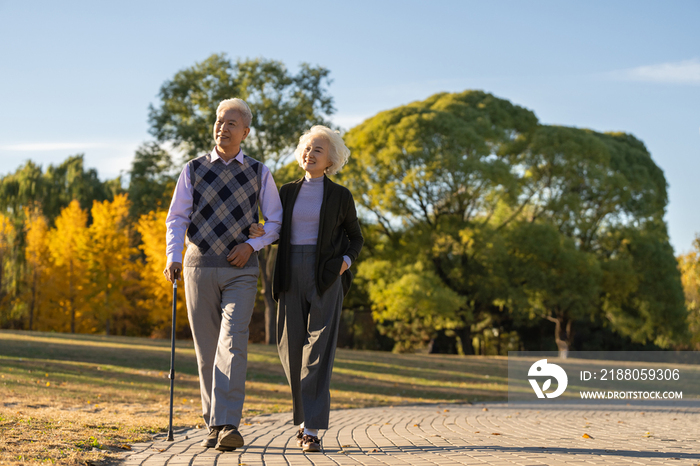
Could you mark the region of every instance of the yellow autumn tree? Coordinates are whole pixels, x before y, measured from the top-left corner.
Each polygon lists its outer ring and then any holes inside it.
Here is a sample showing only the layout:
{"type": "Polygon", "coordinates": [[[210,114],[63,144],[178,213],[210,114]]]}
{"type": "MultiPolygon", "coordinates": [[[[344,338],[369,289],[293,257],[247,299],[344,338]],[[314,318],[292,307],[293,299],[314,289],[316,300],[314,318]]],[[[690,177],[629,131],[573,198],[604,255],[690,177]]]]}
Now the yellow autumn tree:
{"type": "Polygon", "coordinates": [[[38,206],[33,208],[25,208],[25,240],[26,282],[25,300],[28,310],[28,330],[40,329],[47,329],[42,325],[38,323],[46,319],[49,306],[44,292],[48,278],[49,260],[48,236],[49,230],[47,221],[38,206]]]}
{"type": "Polygon", "coordinates": [[[683,286],[688,314],[689,329],[691,333],[692,343],[695,350],[700,349],[700,235],[695,238],[694,244],[694,250],[684,255],[678,256],[679,267],[681,274],[681,281],[683,286]]]}
{"type": "Polygon", "coordinates": [[[78,200],[73,200],[67,207],[63,209],[55,221],[55,227],[49,232],[49,251],[51,259],[51,267],[49,285],[49,293],[54,310],[51,330],[75,333],[79,328],[77,323],[82,321],[89,308],[88,304],[86,282],[86,265],[85,254],[88,236],[87,219],[87,212],[81,209],[78,200]]]}
{"type": "Polygon", "coordinates": [[[7,296],[7,291],[6,274],[8,255],[9,251],[12,246],[15,235],[15,229],[10,219],[4,215],[0,213],[0,308],[4,309],[7,296]]]}
{"type": "Polygon", "coordinates": [[[94,202],[91,211],[93,221],[88,230],[88,240],[85,249],[85,255],[89,285],[89,293],[90,311],[83,323],[87,332],[94,333],[103,331],[108,335],[113,332],[112,325],[115,319],[123,323],[132,310],[132,305],[127,296],[134,284],[134,272],[135,264],[131,261],[137,252],[129,243],[128,213],[129,209],[129,202],[126,195],[116,195],[113,201],[94,202]]]}
{"type": "MultiPolygon", "coordinates": [[[[143,293],[143,299],[139,301],[139,306],[148,310],[149,319],[153,327],[153,336],[168,338],[171,327],[172,299],[172,284],[165,280],[163,273],[166,263],[165,251],[166,247],[166,229],[165,220],[168,213],[164,210],[150,212],[141,216],[136,227],[141,236],[142,242],[139,248],[143,251],[145,258],[145,265],[141,270],[143,293]]],[[[184,287],[180,286],[178,294],[177,323],[176,329],[178,333],[188,327],[188,322],[185,301],[184,287]]]]}

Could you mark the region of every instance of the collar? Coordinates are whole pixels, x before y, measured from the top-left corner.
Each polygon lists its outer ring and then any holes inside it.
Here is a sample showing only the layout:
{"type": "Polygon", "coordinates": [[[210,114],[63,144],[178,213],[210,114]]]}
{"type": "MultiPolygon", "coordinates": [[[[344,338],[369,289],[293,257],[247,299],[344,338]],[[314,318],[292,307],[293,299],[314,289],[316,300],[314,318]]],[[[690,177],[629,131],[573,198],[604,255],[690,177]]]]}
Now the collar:
{"type": "Polygon", "coordinates": [[[230,165],[228,164],[235,159],[238,163],[242,164],[244,159],[244,155],[242,149],[240,149],[237,155],[227,163],[219,154],[215,146],[212,150],[210,154],[211,154],[211,161],[212,163],[219,159],[226,165],[230,165]]]}
{"type": "Polygon", "coordinates": [[[308,175],[305,175],[303,179],[305,181],[303,182],[312,183],[322,183],[323,179],[325,178],[325,174],[320,177],[312,178],[308,177],[308,175]]]}

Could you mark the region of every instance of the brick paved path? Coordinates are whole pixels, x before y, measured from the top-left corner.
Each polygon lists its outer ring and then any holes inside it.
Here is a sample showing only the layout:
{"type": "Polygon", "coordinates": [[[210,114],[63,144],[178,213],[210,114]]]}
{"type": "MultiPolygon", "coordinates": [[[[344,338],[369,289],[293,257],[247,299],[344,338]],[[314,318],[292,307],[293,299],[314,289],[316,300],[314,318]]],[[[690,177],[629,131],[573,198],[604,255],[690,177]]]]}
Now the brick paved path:
{"type": "Polygon", "coordinates": [[[674,407],[569,405],[545,409],[532,405],[494,404],[472,405],[435,405],[331,411],[331,429],[321,432],[323,452],[304,454],[296,444],[296,430],[288,413],[251,418],[240,428],[247,445],[236,451],[223,453],[198,446],[205,435],[205,429],[190,430],[176,433],[174,443],[159,439],[152,443],[134,445],[132,450],[123,460],[123,466],[200,466],[211,465],[282,466],[311,465],[394,466],[520,465],[524,466],[557,465],[700,465],[700,406],[678,405],[674,407]]]}

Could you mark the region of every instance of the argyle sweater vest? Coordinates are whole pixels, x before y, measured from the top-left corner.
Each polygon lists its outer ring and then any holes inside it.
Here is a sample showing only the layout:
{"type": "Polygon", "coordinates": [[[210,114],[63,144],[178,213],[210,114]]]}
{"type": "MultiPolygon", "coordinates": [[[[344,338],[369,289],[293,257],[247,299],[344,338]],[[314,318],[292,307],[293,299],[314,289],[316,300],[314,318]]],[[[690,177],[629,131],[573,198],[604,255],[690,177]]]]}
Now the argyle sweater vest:
{"type": "MultiPolygon", "coordinates": [[[[247,241],[250,225],[258,222],[258,201],[261,188],[262,167],[261,163],[245,155],[242,164],[235,160],[226,165],[221,159],[211,162],[211,155],[207,154],[188,162],[191,183],[193,187],[193,208],[187,233],[188,244],[184,265],[188,267],[231,267],[226,258],[234,246],[247,241]]],[[[258,267],[257,253],[253,253],[245,267],[258,267]]]]}

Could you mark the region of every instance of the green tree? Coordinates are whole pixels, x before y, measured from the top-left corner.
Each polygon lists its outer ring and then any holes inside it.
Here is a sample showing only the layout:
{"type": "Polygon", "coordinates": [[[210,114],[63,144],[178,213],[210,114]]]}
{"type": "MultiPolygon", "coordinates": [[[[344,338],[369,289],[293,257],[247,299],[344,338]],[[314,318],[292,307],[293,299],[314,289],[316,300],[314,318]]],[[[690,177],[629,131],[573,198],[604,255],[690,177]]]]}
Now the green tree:
{"type": "MultiPolygon", "coordinates": [[[[42,189],[42,197],[38,199],[42,206],[44,213],[52,222],[59,215],[61,211],[69,205],[72,200],[78,200],[82,209],[89,209],[94,201],[102,201],[114,198],[111,186],[115,181],[102,182],[99,178],[95,168],[86,169],[84,165],[84,154],[80,154],[71,156],[58,165],[49,165],[43,176],[42,189]]],[[[117,187],[121,184],[118,178],[117,187]]]]}
{"type": "Polygon", "coordinates": [[[178,175],[174,170],[174,166],[170,154],[159,145],[153,142],[142,144],[136,151],[129,175],[128,195],[131,201],[130,218],[136,219],[155,210],[166,209],[170,202],[178,175]]]}
{"type": "MultiPolygon", "coordinates": [[[[302,132],[316,124],[328,124],[326,118],[334,112],[333,102],[325,87],[330,83],[328,70],[303,63],[296,74],[292,73],[280,61],[259,59],[231,61],[225,54],[215,54],[205,60],[178,72],[160,88],[160,105],[150,107],[151,133],[161,142],[168,142],[186,154],[186,160],[211,151],[214,144],[212,132],[216,109],[221,100],[236,97],[244,99],[250,106],[253,116],[251,132],[242,146],[246,154],[263,162],[269,167],[273,175],[287,163],[302,132]]],[[[272,272],[275,260],[275,248],[269,247],[260,253],[262,293],[265,302],[266,342],[274,343],[276,307],[271,294],[272,272]]]]}
{"type": "MultiPolygon", "coordinates": [[[[642,266],[646,263],[655,263],[670,273],[666,283],[670,286],[679,280],[668,267],[672,257],[662,216],[667,202],[665,178],[642,143],[628,134],[603,134],[581,129],[539,125],[532,112],[478,90],[454,94],[438,94],[422,101],[380,113],[351,130],[346,138],[354,159],[342,175],[369,217],[381,226],[386,236],[384,249],[394,255],[424,255],[446,287],[465,298],[470,312],[460,310],[465,330],[507,312],[554,320],[559,347],[565,351],[572,341],[571,322],[606,308],[610,325],[620,332],[640,341],[656,337],[633,329],[658,324],[663,344],[682,337],[676,325],[684,320],[682,303],[678,299],[678,284],[671,286],[676,291],[664,293],[656,286],[643,291],[640,284],[651,278],[653,269],[642,266]],[[544,245],[513,242],[527,227],[552,244],[544,245]],[[628,286],[614,289],[608,284],[630,276],[640,287],[628,286]],[[557,283],[567,283],[580,302],[567,304],[566,290],[557,283]],[[518,261],[516,251],[538,260],[518,261]]],[[[374,260],[383,260],[381,251],[374,260]]]]}
{"type": "Polygon", "coordinates": [[[113,198],[113,179],[106,182],[100,181],[96,170],[84,168],[84,154],[79,154],[68,158],[58,165],[49,165],[45,172],[37,165],[31,161],[27,162],[15,172],[0,178],[0,210],[11,216],[17,218],[21,216],[24,208],[31,208],[35,205],[40,205],[50,224],[73,199],[78,200],[82,209],[89,209],[92,204],[93,200],[101,201],[113,198]]]}
{"type": "MultiPolygon", "coordinates": [[[[514,219],[527,203],[529,198],[521,195],[523,182],[516,167],[520,153],[538,124],[532,112],[480,91],[467,91],[459,94],[437,94],[426,100],[380,113],[346,133],[346,142],[352,151],[352,162],[342,171],[342,178],[366,213],[369,221],[376,221],[385,235],[377,256],[368,260],[383,260],[384,251],[397,255],[420,255],[444,285],[465,299],[457,315],[462,317],[462,323],[454,329],[460,336],[466,352],[470,352],[472,324],[483,319],[483,313],[501,309],[493,301],[504,296],[498,291],[507,281],[490,278],[490,270],[499,267],[497,255],[483,254],[496,243],[498,231],[514,219]]],[[[432,335],[443,327],[439,325],[428,329],[432,335]]]]}
{"type": "Polygon", "coordinates": [[[603,272],[595,254],[580,250],[572,239],[560,233],[554,225],[547,223],[539,223],[523,222],[516,225],[508,231],[509,254],[511,261],[510,277],[516,284],[514,288],[525,297],[523,306],[532,318],[542,318],[555,322],[555,339],[561,355],[565,357],[573,341],[572,324],[577,320],[592,319],[600,309],[600,297],[603,272]]]}
{"type": "MultiPolygon", "coordinates": [[[[526,187],[532,194],[523,216],[524,221],[550,223],[564,236],[573,240],[579,252],[592,254],[604,272],[600,282],[601,296],[597,307],[607,309],[605,317],[614,330],[640,343],[651,341],[663,347],[686,338],[678,327],[685,319],[678,274],[670,264],[675,264],[663,218],[667,202],[666,181],[662,171],[655,164],[643,144],[631,135],[620,133],[603,134],[588,130],[555,126],[539,126],[522,158],[527,169],[526,187]],[[664,291],[648,280],[655,270],[665,270],[664,291]]],[[[571,323],[583,317],[580,312],[560,313],[546,317],[556,323],[556,337],[560,350],[566,351],[573,338],[571,323]]],[[[577,284],[584,284],[589,276],[582,274],[577,284]]]]}
{"type": "MultiPolygon", "coordinates": [[[[380,325],[386,322],[391,324],[383,326],[384,332],[398,342],[393,351],[400,352],[409,351],[426,344],[431,339],[434,328],[453,329],[460,326],[463,319],[458,314],[466,308],[466,299],[445,285],[429,266],[420,261],[399,266],[395,261],[375,260],[361,264],[360,273],[368,282],[369,297],[372,301],[373,317],[380,325]]],[[[411,261],[407,256],[405,260],[411,261]]]]}
{"type": "Polygon", "coordinates": [[[695,238],[693,245],[693,250],[678,257],[679,267],[682,277],[682,282],[685,298],[686,306],[689,313],[689,328],[692,338],[691,342],[694,349],[700,348],[700,235],[695,238]]]}
{"type": "Polygon", "coordinates": [[[616,273],[627,279],[623,285],[619,278],[604,283],[603,309],[607,320],[617,332],[639,343],[652,342],[662,348],[688,344],[690,336],[688,329],[689,314],[686,306],[678,263],[668,240],[665,222],[648,223],[641,228],[629,227],[624,232],[620,248],[613,253],[611,258],[607,260],[608,264],[618,263],[616,273]]]}

